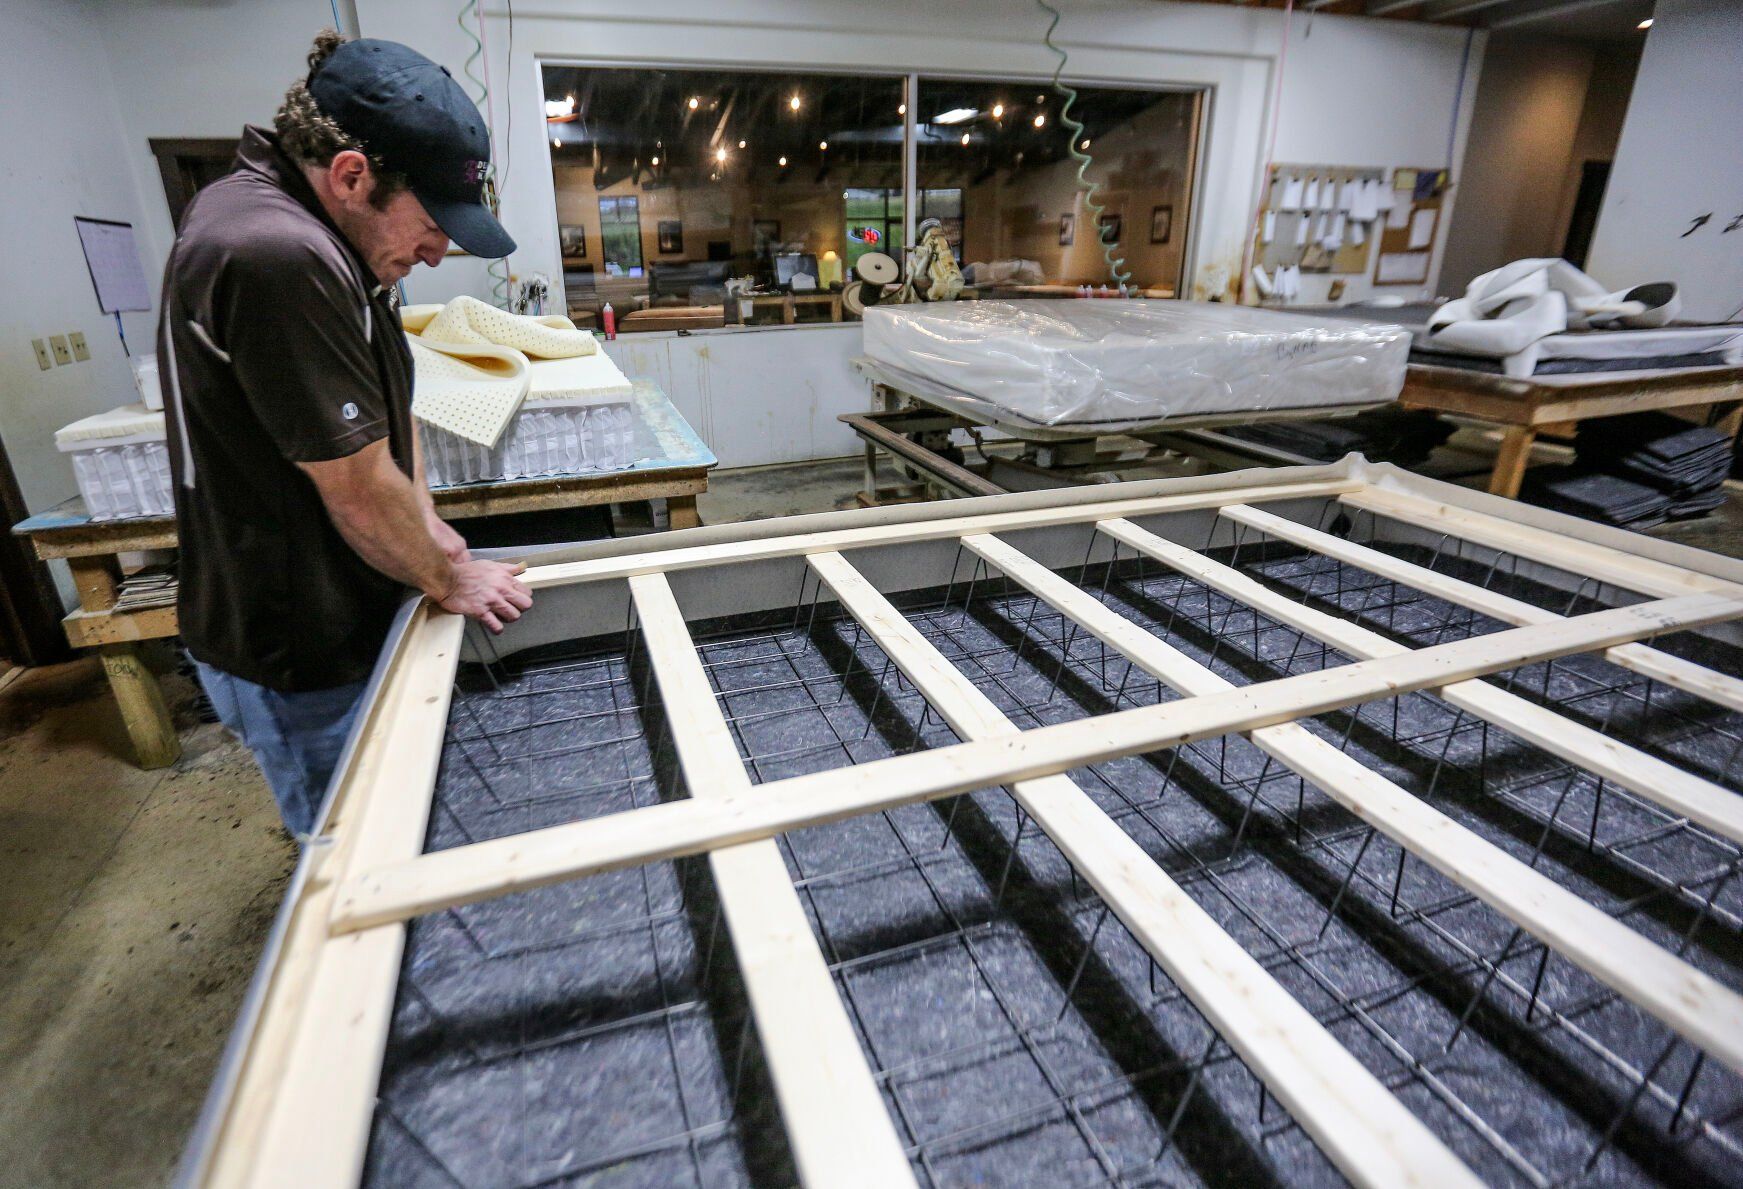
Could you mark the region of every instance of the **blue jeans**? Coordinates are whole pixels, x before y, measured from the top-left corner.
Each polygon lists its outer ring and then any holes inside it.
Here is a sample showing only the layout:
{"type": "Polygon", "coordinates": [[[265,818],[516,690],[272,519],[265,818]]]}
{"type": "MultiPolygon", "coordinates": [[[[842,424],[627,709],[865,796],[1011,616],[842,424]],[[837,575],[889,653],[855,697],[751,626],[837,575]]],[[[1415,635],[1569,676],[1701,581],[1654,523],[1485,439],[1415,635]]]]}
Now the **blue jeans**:
{"type": "Polygon", "coordinates": [[[301,840],[311,833],[327,785],[343,749],[366,684],[362,682],[322,690],[288,693],[272,690],[196,661],[200,680],[222,723],[252,751],[274,794],[286,827],[301,840]]]}

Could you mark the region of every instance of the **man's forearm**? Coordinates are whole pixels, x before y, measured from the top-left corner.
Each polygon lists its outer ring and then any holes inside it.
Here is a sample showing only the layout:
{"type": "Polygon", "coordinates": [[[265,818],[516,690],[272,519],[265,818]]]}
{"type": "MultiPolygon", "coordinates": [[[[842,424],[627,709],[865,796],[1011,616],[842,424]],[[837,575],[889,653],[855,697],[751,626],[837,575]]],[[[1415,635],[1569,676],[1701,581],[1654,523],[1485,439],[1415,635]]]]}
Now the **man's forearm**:
{"type": "Polygon", "coordinates": [[[427,495],[420,501],[415,485],[390,463],[356,492],[341,498],[324,497],[330,515],[342,536],[370,566],[439,600],[451,590],[454,581],[453,564],[435,541],[425,520],[427,495]]]}

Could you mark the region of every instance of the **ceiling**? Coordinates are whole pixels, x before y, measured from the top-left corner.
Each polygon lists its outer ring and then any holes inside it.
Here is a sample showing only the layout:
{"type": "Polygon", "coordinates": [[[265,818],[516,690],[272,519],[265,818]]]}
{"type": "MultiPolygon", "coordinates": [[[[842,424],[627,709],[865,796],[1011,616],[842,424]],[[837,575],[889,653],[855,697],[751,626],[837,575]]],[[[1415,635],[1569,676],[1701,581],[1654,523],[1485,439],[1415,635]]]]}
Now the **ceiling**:
{"type": "MultiPolygon", "coordinates": [[[[1401,19],[1489,29],[1499,33],[1565,37],[1594,41],[1626,41],[1644,38],[1637,24],[1653,14],[1653,0],[1295,0],[1295,10],[1401,19]]],[[[1204,0],[1247,7],[1283,8],[1286,0],[1204,0]]]]}

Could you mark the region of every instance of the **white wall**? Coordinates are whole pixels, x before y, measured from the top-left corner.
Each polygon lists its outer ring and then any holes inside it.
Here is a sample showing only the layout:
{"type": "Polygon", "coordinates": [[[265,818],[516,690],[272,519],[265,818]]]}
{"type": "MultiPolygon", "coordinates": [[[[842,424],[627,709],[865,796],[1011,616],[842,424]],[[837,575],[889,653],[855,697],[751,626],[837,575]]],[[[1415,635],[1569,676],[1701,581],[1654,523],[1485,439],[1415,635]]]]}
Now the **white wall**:
{"type": "Polygon", "coordinates": [[[1472,141],[1478,148],[1465,159],[1459,192],[1464,204],[1450,223],[1439,292],[1460,294],[1472,278],[1516,259],[1561,255],[1568,217],[1560,199],[1573,166],[1573,153],[1595,59],[1591,46],[1564,39],[1532,37],[1492,37],[1488,45],[1472,123],[1472,141]]]}
{"type": "Polygon", "coordinates": [[[1743,209],[1743,4],[1733,0],[1658,0],[1590,253],[1589,271],[1608,284],[1619,286],[1671,279],[1680,285],[1685,318],[1717,320],[1736,317],[1743,306],[1743,227],[1726,235],[1723,230],[1743,209]],[[1684,235],[1696,217],[1709,212],[1713,218],[1693,234],[1684,235]]]}
{"type": "MultiPolygon", "coordinates": [[[[124,167],[117,94],[95,25],[87,10],[70,0],[0,0],[0,192],[6,280],[0,291],[0,433],[29,509],[38,512],[76,493],[71,467],[53,445],[54,430],[77,419],[138,399],[113,319],[100,311],[72,219],[77,215],[140,223],[143,214],[133,174],[124,167]],[[85,333],[92,359],[41,371],[29,340],[75,330],[85,333]]],[[[153,314],[124,314],[127,339],[135,351],[152,351],[153,314]]]]}
{"type": "MultiPolygon", "coordinates": [[[[504,220],[521,245],[510,267],[558,276],[554,193],[541,117],[540,60],[740,64],[785,69],[885,70],[1046,78],[1056,62],[1039,40],[1046,21],[1027,0],[879,0],[639,0],[521,0],[515,6],[513,62],[509,62],[506,7],[486,1],[486,35],[504,174],[504,220]]],[[[135,0],[126,4],[73,0],[4,0],[30,11],[82,12],[89,18],[81,64],[65,63],[38,95],[72,89],[88,110],[93,78],[102,79],[108,185],[130,194],[145,231],[148,271],[158,272],[172,235],[147,137],[235,135],[244,122],[266,122],[330,10],[316,0],[135,0]]],[[[1071,53],[1066,77],[1116,83],[1200,85],[1211,89],[1210,121],[1192,228],[1194,262],[1238,272],[1269,132],[1267,120],[1284,25],[1280,11],[1147,0],[1068,0],[1058,39],[1071,53]]],[[[1352,165],[1438,166],[1460,157],[1482,50],[1461,30],[1406,22],[1298,15],[1292,24],[1276,159],[1352,165]],[[1466,69],[1461,112],[1453,112],[1461,68],[1466,69]]],[[[856,332],[719,331],[633,351],[698,361],[698,371],[672,365],[673,399],[721,438],[716,449],[728,465],[852,452],[856,440],[833,421],[835,410],[863,406],[866,392],[846,371],[856,332]],[[765,417],[767,433],[735,432],[753,417],[765,417]],[[732,347],[705,341],[732,336],[732,347]]],[[[403,40],[449,66],[458,78],[471,45],[454,23],[456,4],[414,0],[356,0],[362,34],[403,40]]],[[[407,282],[414,302],[488,291],[481,261],[454,257],[433,273],[419,268],[407,282]]],[[[32,160],[45,105],[30,99],[6,145],[9,161],[32,160]]],[[[33,36],[13,36],[3,54],[48,61],[33,36]]],[[[1303,278],[1312,300],[1329,278],[1303,278]]],[[[22,61],[30,76],[52,71],[22,61]]]]}
{"type": "MultiPolygon", "coordinates": [[[[601,63],[728,63],[784,69],[915,70],[924,73],[1046,78],[1056,62],[1039,40],[1047,22],[1026,0],[883,0],[874,6],[853,0],[646,0],[632,9],[602,0],[552,0],[538,7],[524,1],[515,7],[513,62],[508,61],[506,10],[486,8],[491,80],[497,88],[498,155],[506,154],[503,220],[520,245],[511,268],[559,277],[554,190],[542,121],[541,59],[601,63]],[[503,93],[512,92],[516,121],[508,128],[503,93]]],[[[1133,0],[1081,0],[1068,4],[1056,39],[1071,53],[1066,76],[1087,81],[1199,85],[1212,89],[1209,127],[1192,228],[1194,276],[1217,264],[1238,276],[1264,151],[1283,22],[1280,12],[1133,0]]],[[[1460,159],[1482,47],[1463,30],[1402,22],[1319,16],[1293,21],[1276,148],[1277,159],[1351,165],[1440,167],[1460,159]],[[1463,69],[1463,104],[1454,111],[1463,69]]],[[[769,407],[771,434],[750,436],[745,449],[716,441],[723,464],[738,465],[797,457],[782,427],[806,425],[805,448],[832,455],[852,452],[857,441],[823,410],[864,405],[864,389],[846,370],[858,336],[770,330],[703,332],[670,349],[702,360],[695,380],[673,374],[673,400],[703,420],[722,426],[752,408],[769,407]],[[747,336],[757,345],[702,350],[694,342],[747,336]],[[813,383],[828,375],[855,385],[845,393],[813,383]],[[749,362],[742,374],[728,373],[727,358],[749,362]]],[[[357,0],[363,34],[406,41],[458,71],[471,44],[450,21],[432,21],[423,0],[357,0]]],[[[484,295],[477,275],[447,265],[427,282],[414,273],[420,301],[460,292],[484,295]]],[[[1322,299],[1327,278],[1304,278],[1304,300],[1322,299]]],[[[1367,293],[1366,279],[1348,278],[1350,298],[1367,293]]]]}

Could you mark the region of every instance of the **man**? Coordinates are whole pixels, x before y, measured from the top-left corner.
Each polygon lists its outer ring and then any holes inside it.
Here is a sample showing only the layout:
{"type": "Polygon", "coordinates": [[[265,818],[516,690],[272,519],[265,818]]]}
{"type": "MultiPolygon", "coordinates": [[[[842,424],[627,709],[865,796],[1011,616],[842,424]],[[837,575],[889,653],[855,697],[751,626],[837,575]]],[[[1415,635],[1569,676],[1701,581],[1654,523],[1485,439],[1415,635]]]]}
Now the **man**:
{"type": "Polygon", "coordinates": [[[478,257],[501,258],[515,246],[481,201],[489,150],[485,120],[445,70],[403,45],[371,40],[345,42],[329,30],[316,39],[307,79],[293,84],[275,118],[275,132],[246,127],[234,171],[202,190],[185,215],[166,270],[158,344],[177,496],[181,632],[220,719],[253,750],[293,836],[309,835],[368,676],[408,586],[498,632],[532,604],[516,566],[470,558],[465,542],[435,515],[411,422],[412,361],[397,317],[394,286],[419,262],[437,265],[451,240],[478,257]]]}

